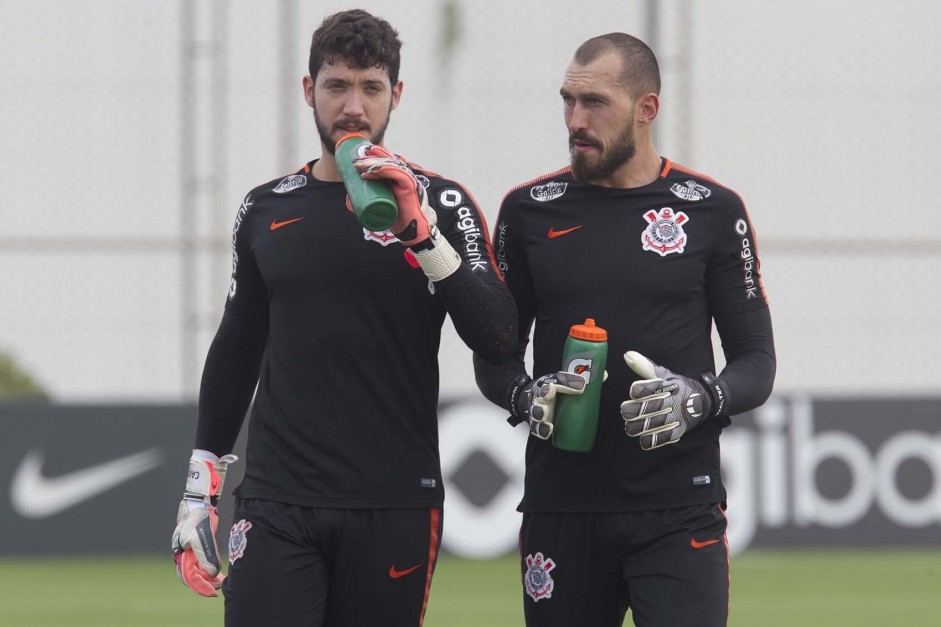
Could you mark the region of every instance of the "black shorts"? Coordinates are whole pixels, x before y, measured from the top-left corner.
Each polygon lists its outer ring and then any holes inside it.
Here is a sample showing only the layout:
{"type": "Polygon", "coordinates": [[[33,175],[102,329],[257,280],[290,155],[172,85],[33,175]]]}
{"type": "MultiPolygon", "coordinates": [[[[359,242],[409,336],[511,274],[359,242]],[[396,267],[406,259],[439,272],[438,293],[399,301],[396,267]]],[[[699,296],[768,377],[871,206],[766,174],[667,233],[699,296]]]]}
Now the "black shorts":
{"type": "Polygon", "coordinates": [[[230,627],[322,627],[359,627],[367,625],[421,626],[440,545],[442,526],[441,509],[333,509],[305,507],[255,499],[237,499],[228,549],[230,564],[222,589],[225,599],[225,626],[230,627]]]}
{"type": "Polygon", "coordinates": [[[624,513],[582,514],[524,514],[520,535],[521,565],[524,587],[524,611],[527,627],[620,627],[629,608],[638,627],[721,627],[727,624],[729,596],[729,557],[726,536],[727,521],[722,505],[698,505],[674,509],[624,513]]]}

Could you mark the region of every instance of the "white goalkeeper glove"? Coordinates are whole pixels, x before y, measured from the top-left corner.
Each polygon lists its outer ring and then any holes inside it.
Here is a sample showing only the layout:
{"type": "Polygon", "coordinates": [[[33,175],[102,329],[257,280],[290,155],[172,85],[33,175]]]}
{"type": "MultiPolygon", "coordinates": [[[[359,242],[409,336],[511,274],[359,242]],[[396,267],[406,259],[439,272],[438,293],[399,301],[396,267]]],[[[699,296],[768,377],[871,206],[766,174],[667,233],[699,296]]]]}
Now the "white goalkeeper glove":
{"type": "Polygon", "coordinates": [[[562,371],[540,377],[532,381],[528,376],[522,375],[518,378],[510,397],[510,411],[517,420],[516,425],[524,420],[528,421],[531,434],[539,439],[548,440],[552,435],[554,428],[554,406],[558,394],[583,394],[586,383],[585,378],[577,374],[562,371]]]}
{"type": "Polygon", "coordinates": [[[623,356],[627,364],[642,379],[631,383],[630,398],[621,404],[620,409],[627,435],[640,438],[640,445],[643,450],[650,450],[678,442],[687,431],[696,427],[708,418],[719,414],[724,408],[726,395],[712,374],[703,375],[701,382],[677,374],[634,351],[629,351],[623,356]]]}
{"type": "Polygon", "coordinates": [[[384,179],[390,183],[398,209],[397,219],[389,229],[403,244],[411,249],[419,265],[432,282],[439,281],[454,273],[461,266],[461,259],[446,238],[442,237],[437,227],[437,215],[428,203],[426,190],[409,166],[402,160],[382,146],[373,144],[366,149],[365,155],[354,160],[355,167],[360,170],[362,177],[368,179],[384,179]]]}
{"type": "Polygon", "coordinates": [[[227,455],[220,458],[207,451],[195,449],[191,457],[185,491],[178,510],[176,527],[171,538],[171,547],[178,577],[182,583],[201,596],[218,596],[217,590],[221,587],[224,576],[221,572],[221,561],[215,535],[218,527],[217,500],[222,492],[228,464],[237,461],[237,456],[227,455]]]}

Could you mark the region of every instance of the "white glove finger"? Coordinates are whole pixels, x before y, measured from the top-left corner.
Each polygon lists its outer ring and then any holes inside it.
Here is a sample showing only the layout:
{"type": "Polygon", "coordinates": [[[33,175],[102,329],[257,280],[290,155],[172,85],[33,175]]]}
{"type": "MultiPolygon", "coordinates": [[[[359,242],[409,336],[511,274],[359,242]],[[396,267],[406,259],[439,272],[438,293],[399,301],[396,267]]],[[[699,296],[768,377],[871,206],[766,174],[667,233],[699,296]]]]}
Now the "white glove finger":
{"type": "Polygon", "coordinates": [[[387,181],[391,185],[394,192],[405,193],[417,193],[415,190],[417,184],[412,173],[406,168],[400,167],[386,163],[387,164],[378,164],[370,167],[361,174],[364,179],[379,180],[387,181]]]}
{"type": "Polygon", "coordinates": [[[658,424],[651,423],[642,430],[634,435],[633,437],[640,437],[659,434],[662,433],[672,433],[676,427],[680,425],[679,421],[664,422],[660,424],[658,420],[658,424]]]}
{"type": "Polygon", "coordinates": [[[553,423],[542,420],[533,420],[529,423],[531,434],[536,437],[543,440],[548,440],[552,435],[554,428],[553,423]]]}
{"type": "Polygon", "coordinates": [[[666,383],[663,379],[657,378],[653,379],[639,380],[632,383],[629,392],[631,400],[643,400],[647,397],[652,397],[665,398],[671,395],[671,391],[665,389],[666,383]]]}
{"type": "Polygon", "coordinates": [[[625,421],[630,423],[652,419],[663,418],[663,421],[672,411],[672,409],[667,407],[661,409],[642,412],[639,413],[635,416],[629,414],[625,416],[622,412],[622,417],[625,421]]]}
{"type": "Polygon", "coordinates": [[[369,144],[361,154],[363,155],[354,159],[353,163],[358,169],[362,169],[376,163],[390,163],[405,166],[404,162],[396,155],[382,146],[375,144],[369,144]]]}
{"type": "Polygon", "coordinates": [[[556,392],[564,394],[575,395],[583,393],[586,385],[585,377],[578,374],[567,372],[559,372],[551,376],[554,381],[553,386],[556,392]]]}
{"type": "Polygon", "coordinates": [[[643,450],[648,451],[654,450],[663,447],[667,445],[676,443],[678,440],[671,439],[668,434],[659,433],[655,435],[642,437],[640,440],[640,445],[643,450]]]}
{"type": "Polygon", "coordinates": [[[664,407],[672,407],[673,403],[669,401],[671,394],[667,393],[655,393],[653,394],[645,395],[630,399],[624,402],[643,408],[637,413],[645,413],[646,409],[654,411],[664,407]]]}
{"type": "Polygon", "coordinates": [[[546,380],[537,385],[534,391],[534,398],[539,399],[550,400],[554,399],[556,392],[556,386],[552,381],[546,380]]]}
{"type": "Polygon", "coordinates": [[[651,379],[658,378],[659,374],[656,371],[656,365],[650,360],[639,353],[634,351],[627,351],[623,356],[625,361],[629,368],[639,376],[645,379],[651,379]]]}
{"type": "MultiPolygon", "coordinates": [[[[625,432],[632,437],[639,437],[661,431],[667,422],[666,416],[657,416],[653,417],[647,416],[642,417],[625,422],[625,432]]],[[[673,427],[672,425],[665,430],[672,431],[673,427]]],[[[677,423],[670,423],[675,426],[677,423]]]]}
{"type": "Polygon", "coordinates": [[[534,420],[539,421],[552,422],[553,404],[550,398],[547,403],[546,399],[541,399],[537,398],[534,401],[529,411],[529,415],[534,420]]]}
{"type": "Polygon", "coordinates": [[[403,164],[385,159],[376,159],[365,159],[357,164],[362,168],[361,175],[364,178],[376,179],[377,178],[390,178],[404,174],[411,181],[415,179],[409,168],[403,164]]]}
{"type": "Polygon", "coordinates": [[[663,411],[668,412],[672,410],[672,404],[662,402],[670,395],[653,395],[636,399],[632,399],[622,402],[620,409],[622,417],[626,419],[663,411]]]}

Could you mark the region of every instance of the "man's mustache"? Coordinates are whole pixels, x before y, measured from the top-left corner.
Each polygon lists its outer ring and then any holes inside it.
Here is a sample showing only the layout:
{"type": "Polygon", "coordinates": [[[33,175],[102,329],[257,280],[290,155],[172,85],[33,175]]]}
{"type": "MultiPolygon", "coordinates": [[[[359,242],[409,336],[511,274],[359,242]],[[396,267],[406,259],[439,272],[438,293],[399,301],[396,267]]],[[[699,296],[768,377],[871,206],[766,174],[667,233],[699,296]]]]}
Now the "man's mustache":
{"type": "Polygon", "coordinates": [[[574,133],[570,134],[569,139],[569,144],[570,148],[573,147],[575,141],[578,140],[600,149],[601,147],[600,143],[596,140],[589,136],[587,133],[579,131],[574,133]]]}

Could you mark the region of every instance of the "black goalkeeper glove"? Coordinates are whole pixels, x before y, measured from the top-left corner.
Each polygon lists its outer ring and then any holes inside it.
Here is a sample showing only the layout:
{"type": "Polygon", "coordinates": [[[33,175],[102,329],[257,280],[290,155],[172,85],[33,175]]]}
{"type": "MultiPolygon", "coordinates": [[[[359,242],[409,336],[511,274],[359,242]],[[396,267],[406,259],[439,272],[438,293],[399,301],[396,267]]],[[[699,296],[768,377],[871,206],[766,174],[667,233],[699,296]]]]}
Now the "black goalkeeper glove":
{"type": "Polygon", "coordinates": [[[585,378],[580,375],[567,372],[556,372],[533,380],[522,374],[517,380],[510,396],[510,410],[513,416],[510,421],[514,426],[524,420],[528,421],[531,434],[540,439],[547,440],[551,437],[554,429],[553,421],[554,407],[557,394],[582,394],[586,384],[585,378]]]}
{"type": "Polygon", "coordinates": [[[708,418],[720,414],[724,408],[727,395],[711,373],[703,375],[700,382],[677,374],[634,351],[629,351],[623,356],[627,364],[642,379],[631,383],[630,398],[621,404],[621,413],[627,435],[640,438],[640,447],[645,450],[650,450],[678,442],[687,431],[696,427],[708,418]]]}

